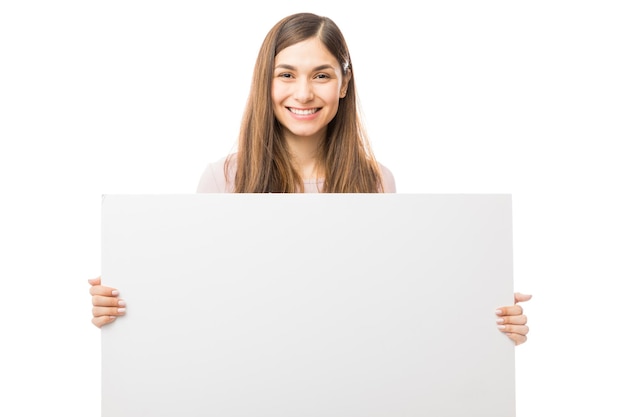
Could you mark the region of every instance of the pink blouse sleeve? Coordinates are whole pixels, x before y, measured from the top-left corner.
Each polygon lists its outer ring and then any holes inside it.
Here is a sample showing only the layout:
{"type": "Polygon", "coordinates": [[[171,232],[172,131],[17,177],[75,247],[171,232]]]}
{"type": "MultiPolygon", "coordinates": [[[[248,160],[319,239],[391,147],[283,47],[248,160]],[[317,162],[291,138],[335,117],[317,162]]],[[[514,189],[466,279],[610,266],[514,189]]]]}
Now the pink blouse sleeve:
{"type": "Polygon", "coordinates": [[[379,163],[380,168],[382,176],[383,190],[386,193],[396,193],[395,179],[391,171],[386,167],[379,163]]]}
{"type": "MultiPolygon", "coordinates": [[[[223,158],[207,165],[199,181],[197,188],[197,193],[220,193],[231,192],[232,185],[226,178],[224,170],[226,159],[224,156],[223,158]]],[[[234,177],[234,172],[232,166],[229,170],[229,177],[234,177]]]]}

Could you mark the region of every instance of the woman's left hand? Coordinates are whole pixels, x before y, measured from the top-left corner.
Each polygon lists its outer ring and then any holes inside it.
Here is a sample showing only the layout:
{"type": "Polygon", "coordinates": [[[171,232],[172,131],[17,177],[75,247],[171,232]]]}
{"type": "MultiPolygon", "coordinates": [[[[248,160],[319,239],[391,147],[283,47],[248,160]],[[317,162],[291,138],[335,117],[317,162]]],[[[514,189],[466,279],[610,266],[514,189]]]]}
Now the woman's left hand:
{"type": "Polygon", "coordinates": [[[533,295],[518,293],[514,294],[515,305],[501,307],[496,310],[496,314],[498,317],[496,321],[498,328],[510,338],[514,342],[516,346],[526,342],[529,329],[527,325],[527,318],[523,313],[523,308],[516,303],[527,301],[531,299],[533,295]]]}

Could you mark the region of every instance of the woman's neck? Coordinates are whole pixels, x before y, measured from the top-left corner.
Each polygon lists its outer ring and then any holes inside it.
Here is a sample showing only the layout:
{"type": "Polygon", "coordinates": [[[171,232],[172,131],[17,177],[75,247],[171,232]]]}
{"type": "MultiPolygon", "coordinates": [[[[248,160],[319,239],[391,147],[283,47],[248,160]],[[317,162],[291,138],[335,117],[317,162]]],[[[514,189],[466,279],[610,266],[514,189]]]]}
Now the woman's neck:
{"type": "Polygon", "coordinates": [[[321,152],[323,137],[321,136],[317,138],[311,137],[304,138],[302,137],[286,137],[287,142],[294,166],[298,171],[302,179],[316,179],[323,178],[324,174],[324,170],[321,161],[321,152]]]}

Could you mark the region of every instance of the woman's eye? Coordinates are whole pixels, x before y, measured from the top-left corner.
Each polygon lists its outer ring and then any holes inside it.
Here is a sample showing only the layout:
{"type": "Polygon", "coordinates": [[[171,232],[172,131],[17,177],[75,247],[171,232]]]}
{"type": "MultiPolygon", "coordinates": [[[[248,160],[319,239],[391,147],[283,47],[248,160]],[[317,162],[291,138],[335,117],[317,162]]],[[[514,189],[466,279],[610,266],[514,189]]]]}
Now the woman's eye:
{"type": "Polygon", "coordinates": [[[328,74],[317,74],[315,78],[323,79],[327,79],[331,77],[328,76],[328,74]]]}
{"type": "Polygon", "coordinates": [[[282,73],[277,76],[280,78],[293,78],[293,75],[289,73],[282,73]]]}

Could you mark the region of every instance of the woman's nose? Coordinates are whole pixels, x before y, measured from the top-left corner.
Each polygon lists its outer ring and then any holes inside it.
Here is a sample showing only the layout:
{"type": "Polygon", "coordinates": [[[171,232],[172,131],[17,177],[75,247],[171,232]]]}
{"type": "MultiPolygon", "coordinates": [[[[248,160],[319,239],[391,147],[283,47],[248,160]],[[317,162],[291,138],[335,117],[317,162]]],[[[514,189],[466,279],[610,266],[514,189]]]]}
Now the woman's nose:
{"type": "Polygon", "coordinates": [[[307,102],[312,100],[314,96],[313,89],[310,80],[306,79],[299,79],[295,86],[294,97],[297,101],[302,102],[307,102]]]}

